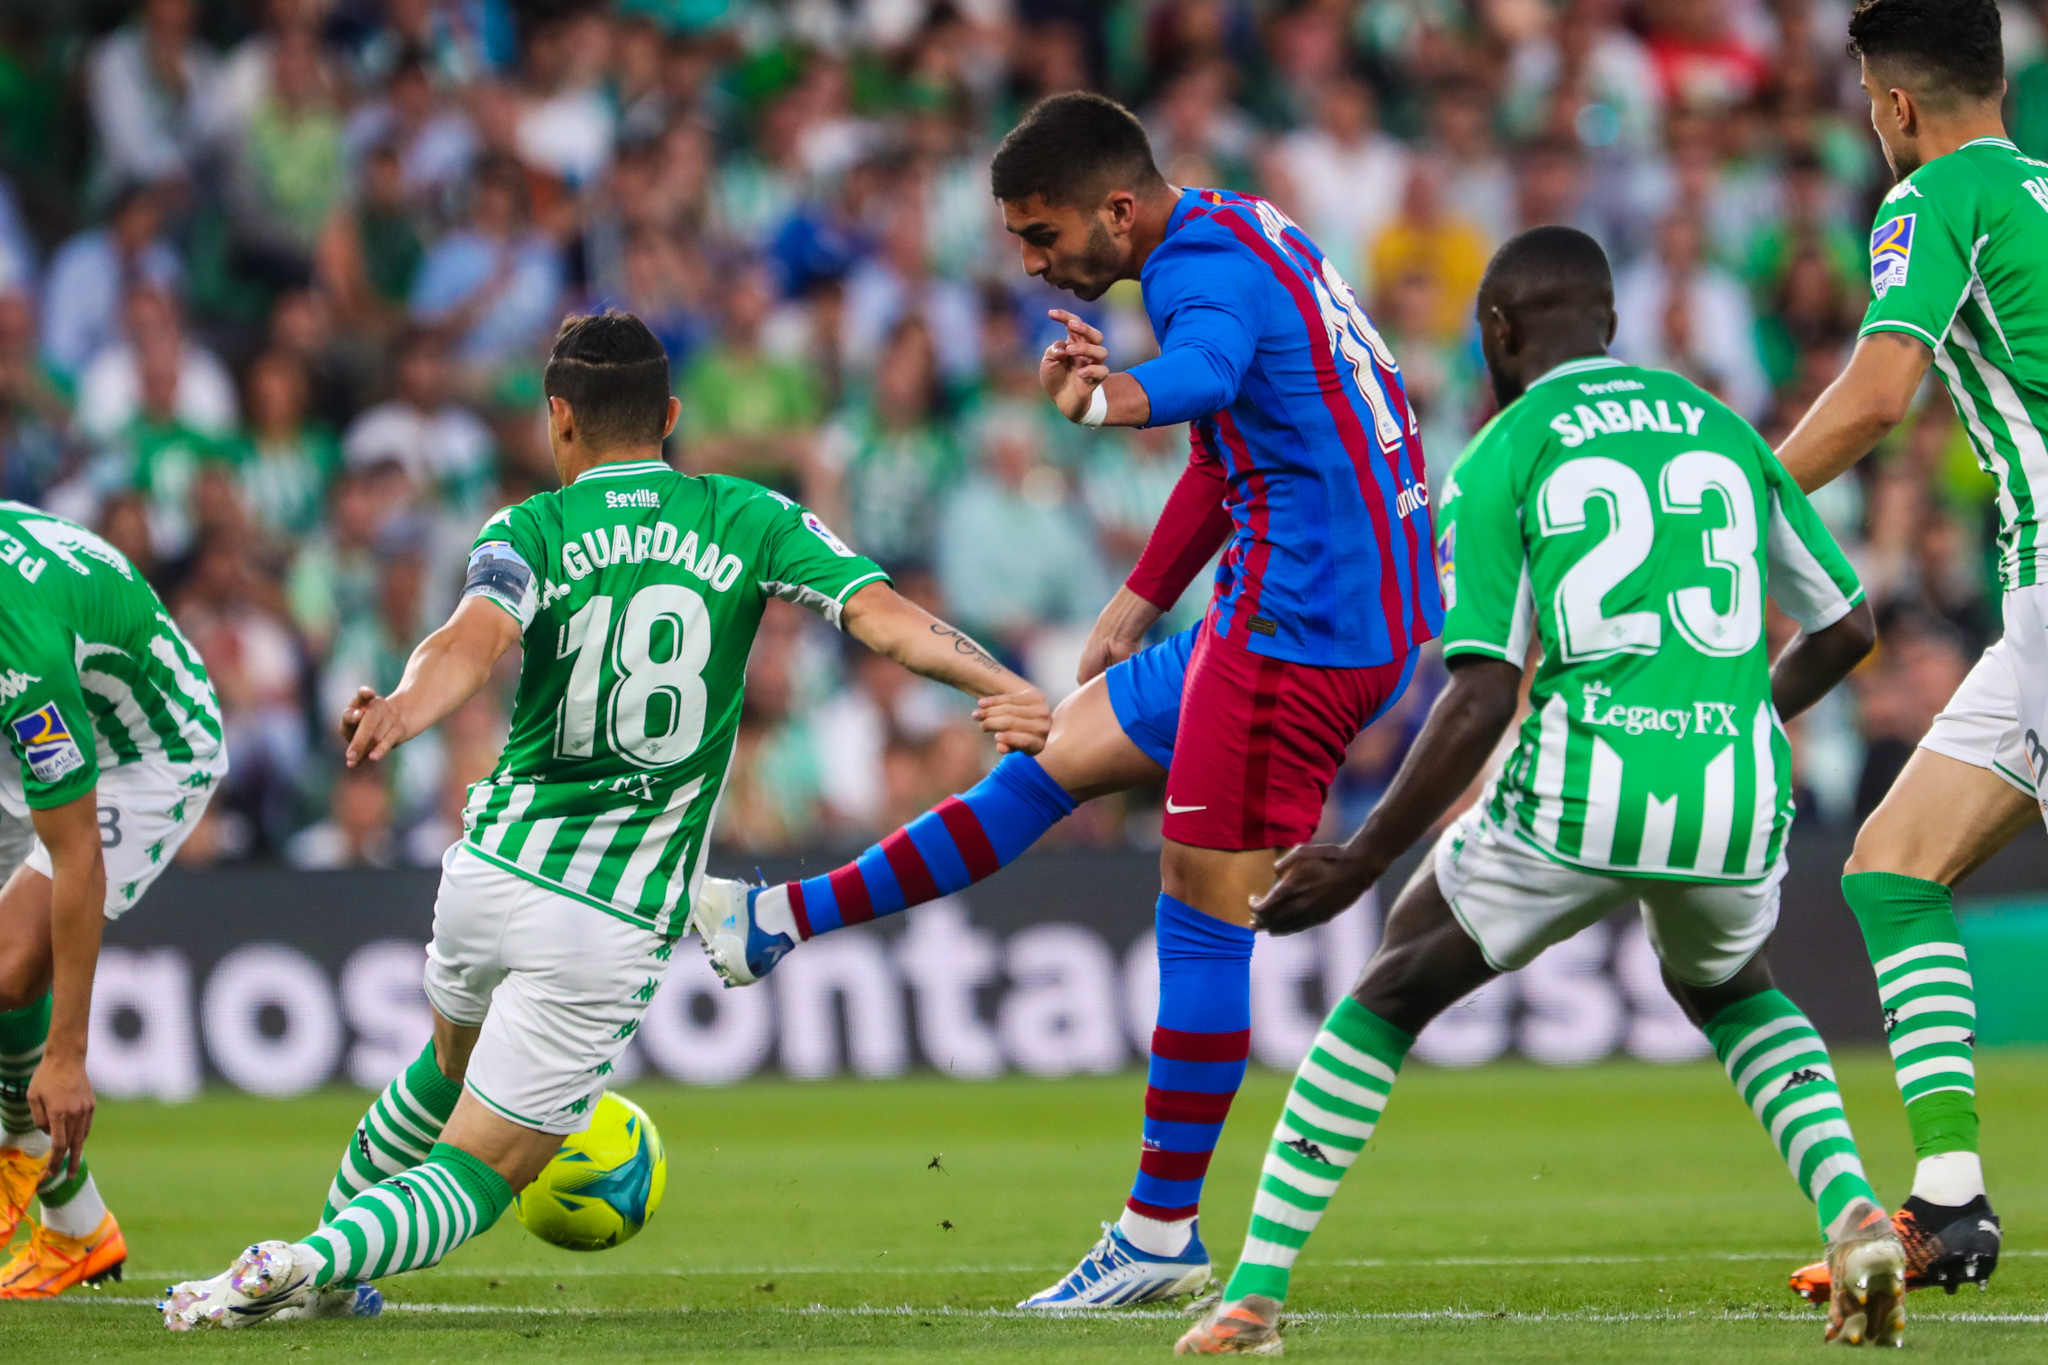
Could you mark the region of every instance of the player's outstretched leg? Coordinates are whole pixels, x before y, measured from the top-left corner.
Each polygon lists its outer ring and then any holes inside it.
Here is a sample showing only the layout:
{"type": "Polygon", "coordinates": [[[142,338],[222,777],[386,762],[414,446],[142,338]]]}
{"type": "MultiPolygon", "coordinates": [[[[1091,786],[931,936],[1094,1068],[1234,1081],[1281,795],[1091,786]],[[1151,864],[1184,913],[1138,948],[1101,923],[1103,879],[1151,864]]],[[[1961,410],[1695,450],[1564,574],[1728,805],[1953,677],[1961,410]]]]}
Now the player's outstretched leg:
{"type": "Polygon", "coordinates": [[[50,1175],[45,1171],[51,1139],[35,1127],[27,1101],[27,1089],[42,1055],[50,1019],[51,998],[47,994],[29,1007],[0,1013],[0,1240],[3,1247],[26,1216],[30,1197],[41,1199],[41,1222],[32,1222],[31,1236],[0,1268],[0,1299],[47,1298],[81,1284],[98,1284],[121,1278],[127,1250],[121,1230],[101,1198],[86,1161],[80,1160],[76,1174],[50,1175]]]}
{"type": "Polygon", "coordinates": [[[436,1264],[455,1247],[490,1228],[512,1202],[514,1192],[506,1180],[481,1159],[442,1142],[433,1147],[426,1162],[363,1191],[328,1224],[297,1244],[270,1240],[252,1245],[220,1276],[173,1286],[162,1305],[167,1328],[241,1328],[305,1305],[320,1288],[367,1281],[436,1264]]]}
{"type": "Polygon", "coordinates": [[[329,1190],[319,1223],[326,1227],[356,1197],[387,1178],[412,1169],[427,1159],[461,1096],[461,1082],[447,1078],[438,1064],[434,1042],[430,1040],[417,1058],[378,1097],[354,1130],[329,1190]]]}
{"type": "Polygon", "coordinates": [[[1255,934],[1161,894],[1156,915],[1160,985],[1158,1014],[1151,1047],[1139,1171],[1121,1218],[1066,1277],[1020,1303],[1019,1307],[1054,1310],[1125,1306],[1196,1292],[1208,1281],[1212,1267],[1196,1223],[1204,1179],[1230,1107],[1246,1071],[1250,1041],[1250,966],[1255,934]]]}
{"type": "Polygon", "coordinates": [[[878,842],[853,861],[817,877],[757,888],[727,879],[707,878],[689,917],[714,968],[729,985],[748,985],[766,975],[786,952],[818,934],[891,915],[983,880],[1006,866],[1076,808],[1075,800],[1030,755],[1010,754],[970,791],[949,799],[878,842]]]}

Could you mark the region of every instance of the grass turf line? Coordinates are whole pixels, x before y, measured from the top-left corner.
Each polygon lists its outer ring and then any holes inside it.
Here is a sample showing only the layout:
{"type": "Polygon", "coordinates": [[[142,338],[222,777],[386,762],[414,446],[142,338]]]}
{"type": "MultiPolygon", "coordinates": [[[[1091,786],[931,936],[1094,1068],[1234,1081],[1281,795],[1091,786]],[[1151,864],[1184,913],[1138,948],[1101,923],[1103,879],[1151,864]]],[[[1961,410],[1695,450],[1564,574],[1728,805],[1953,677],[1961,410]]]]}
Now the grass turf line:
{"type": "MultiPolygon", "coordinates": [[[[0,1359],[244,1360],[286,1352],[381,1362],[745,1360],[1118,1360],[1166,1353],[1183,1320],[1158,1310],[1040,1321],[1008,1310],[1073,1262],[1120,1205],[1133,1160],[1141,1078],[1129,1075],[1059,1081],[758,1083],[715,1092],[645,1082],[621,1088],[649,1109],[669,1145],[668,1201],[640,1239],[610,1252],[579,1256],[544,1246],[508,1219],[439,1268],[384,1282],[396,1310],[379,1322],[303,1324],[172,1338],[141,1299],[162,1283],[133,1277],[100,1300],[0,1306],[0,1359]]],[[[1820,1320],[1782,1290],[1783,1273],[1816,1245],[1810,1215],[1765,1140],[1711,1063],[1665,1069],[1620,1062],[1567,1072],[1510,1063],[1461,1074],[1417,1066],[1404,1075],[1386,1121],[1301,1263],[1288,1354],[1311,1360],[1493,1361],[1794,1360],[1819,1348],[1820,1320]]],[[[217,1271],[247,1241],[305,1232],[365,1095],[338,1090],[283,1103],[219,1094],[187,1106],[105,1103],[91,1142],[96,1172],[141,1270],[217,1271]]],[[[2007,1051],[1981,1057],[1987,1164],[2013,1251],[1990,1294],[1914,1295],[1908,1344],[1963,1361],[2038,1359],[2048,1301],[2048,1268],[2030,1231],[2048,1222],[2048,1178],[2033,1140],[2048,1120],[2048,1055],[2007,1051]]],[[[1255,1070],[1226,1133],[1209,1187],[1206,1241],[1226,1274],[1241,1236],[1256,1168],[1287,1079],[1255,1070]]],[[[1854,1054],[1840,1059],[1849,1111],[1881,1195],[1902,1198],[1912,1160],[1885,1058],[1854,1054]]]]}

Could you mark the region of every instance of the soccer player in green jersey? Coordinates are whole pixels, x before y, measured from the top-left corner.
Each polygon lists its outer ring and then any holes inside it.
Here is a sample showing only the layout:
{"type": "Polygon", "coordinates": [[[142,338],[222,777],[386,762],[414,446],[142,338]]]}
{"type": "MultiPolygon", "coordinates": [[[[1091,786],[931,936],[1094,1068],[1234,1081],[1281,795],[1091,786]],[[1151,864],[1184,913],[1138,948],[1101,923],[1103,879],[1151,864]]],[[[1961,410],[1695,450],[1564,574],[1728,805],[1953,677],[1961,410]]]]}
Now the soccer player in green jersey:
{"type": "MultiPolygon", "coordinates": [[[[463,838],[446,855],[424,985],[434,1012],[434,1040],[366,1113],[346,1150],[320,1227],[297,1245],[275,1240],[249,1247],[222,1276],[175,1286],[164,1306],[167,1327],[237,1327],[275,1315],[364,1310],[352,1286],[427,1265],[490,1226],[570,1134],[585,1128],[615,1063],[663,980],[703,869],[707,840],[738,732],[747,657],[767,600],[776,596],[813,610],[882,654],[977,697],[1035,692],[968,638],[896,595],[880,568],[847,547],[811,512],[737,477],[683,477],[660,458],[678,411],[661,345],[638,318],[610,313],[565,323],[545,375],[551,449],[564,486],[494,515],[476,538],[463,598],[449,622],[418,646],[392,696],[362,690],[342,719],[349,765],[378,760],[444,718],[478,690],[508,648],[525,645],[509,739],[494,774],[471,789],[463,838]]],[[[997,737],[1005,747],[1037,748],[1047,725],[1042,697],[1034,713],[997,737]]]]}
{"type": "Polygon", "coordinates": [[[1876,627],[1852,568],[1759,436],[1727,408],[1679,375],[1626,366],[1605,356],[1614,325],[1610,269],[1597,243],[1571,228],[1542,227],[1511,240],[1491,262],[1477,301],[1485,356],[1503,410],[1457,463],[1439,500],[1449,682],[1384,800],[1347,845],[1294,849],[1253,917],[1269,933],[1294,933],[1341,914],[1429,829],[1481,770],[1513,715],[1532,641],[1542,646],[1517,747],[1476,805],[1449,828],[1391,910],[1381,944],[1353,992],[1332,1011],[1298,1073],[1264,1164],[1243,1255],[1219,1303],[1178,1345],[1182,1353],[1274,1352],[1293,1262],[1376,1125],[1405,1055],[1426,1023],[1473,990],[1621,907],[1638,901],[1673,995],[1708,1035],[1735,1085],[1816,1205],[1836,1285],[1829,1340],[1895,1342],[1901,1330],[1906,1253],[1865,1179],[1823,1042],[1794,1003],[1774,988],[1765,953],[1776,919],[1793,798],[1790,750],[1781,724],[1831,689],[1871,649],[1876,627]],[[1763,623],[1767,591],[1804,631],[1772,667],[1763,623]]]}
{"type": "Polygon", "coordinates": [[[80,1154],[91,1125],[95,1099],[85,1069],[91,991],[104,923],[133,908],[194,828],[227,767],[219,706],[201,661],[134,566],[105,540],[78,526],[20,503],[0,502],[0,728],[13,761],[0,765],[0,1053],[0,1247],[6,1246],[38,1195],[43,1217],[0,1271],[0,1299],[49,1297],[79,1284],[120,1278],[126,1245],[80,1154]]]}
{"type": "MultiPolygon", "coordinates": [[[[1876,129],[1899,182],[1879,208],[1871,241],[1873,298],[1850,364],[1782,445],[1779,458],[1807,492],[1846,471],[1903,418],[1930,365],[1948,391],[1981,466],[1996,478],[2004,633],[1969,674],[1858,836],[1842,885],[1874,963],[1886,1030],[1919,1161],[1911,1194],[1897,1215],[1913,1288],[1987,1282],[1996,1265],[2001,1237],[1980,1166],[1973,1059],[1976,1025],[1971,973],[1952,910],[1952,889],[2036,819],[2048,722],[2048,542],[2043,542],[2042,505],[2048,486],[2048,165],[2023,156],[2004,135],[2000,112],[2004,83],[1999,9],[1994,0],[1863,0],[1849,23],[1876,129]]],[[[1828,1293],[1824,1265],[1796,1273],[1793,1287],[1816,1301],[1828,1293]]]]}

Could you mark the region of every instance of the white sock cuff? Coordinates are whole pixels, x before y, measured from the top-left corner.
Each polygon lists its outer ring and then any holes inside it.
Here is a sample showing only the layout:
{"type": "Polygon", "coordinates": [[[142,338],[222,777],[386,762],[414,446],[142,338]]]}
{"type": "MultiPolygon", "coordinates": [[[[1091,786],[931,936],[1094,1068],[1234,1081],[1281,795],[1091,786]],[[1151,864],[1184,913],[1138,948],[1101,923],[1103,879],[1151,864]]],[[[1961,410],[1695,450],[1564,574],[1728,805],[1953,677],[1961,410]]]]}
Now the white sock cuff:
{"type": "Polygon", "coordinates": [[[0,1146],[12,1147],[23,1151],[32,1156],[46,1156],[50,1150],[51,1144],[50,1136],[38,1129],[31,1128],[25,1132],[7,1132],[0,1136],[0,1146]]]}
{"type": "Polygon", "coordinates": [[[1979,1155],[1973,1152],[1948,1152],[1924,1158],[1918,1162],[1912,1189],[1913,1195],[1933,1204],[1951,1206],[1966,1204],[1986,1192],[1979,1155]]]}
{"type": "Polygon", "coordinates": [[[1194,1218],[1164,1221],[1140,1214],[1126,1207],[1119,1219],[1118,1226],[1126,1239],[1143,1251],[1156,1256],[1177,1256],[1185,1250],[1193,1236],[1194,1218]]]}

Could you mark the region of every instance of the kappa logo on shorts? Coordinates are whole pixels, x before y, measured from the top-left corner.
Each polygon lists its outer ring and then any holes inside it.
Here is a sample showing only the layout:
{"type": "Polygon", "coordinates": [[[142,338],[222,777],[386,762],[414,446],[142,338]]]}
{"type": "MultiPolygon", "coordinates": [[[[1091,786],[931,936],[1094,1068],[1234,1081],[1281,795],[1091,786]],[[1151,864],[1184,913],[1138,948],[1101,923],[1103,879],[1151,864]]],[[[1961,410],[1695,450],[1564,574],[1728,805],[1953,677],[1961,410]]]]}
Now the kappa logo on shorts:
{"type": "Polygon", "coordinates": [[[1917,214],[1901,215],[1878,227],[1871,237],[1872,287],[1877,298],[1881,300],[1892,286],[1905,284],[1909,275],[1910,259],[1917,214]]]}
{"type": "Polygon", "coordinates": [[[85,765],[83,752],[72,735],[56,703],[51,702],[11,722],[15,742],[36,781],[47,784],[54,783],[85,765]]]}

